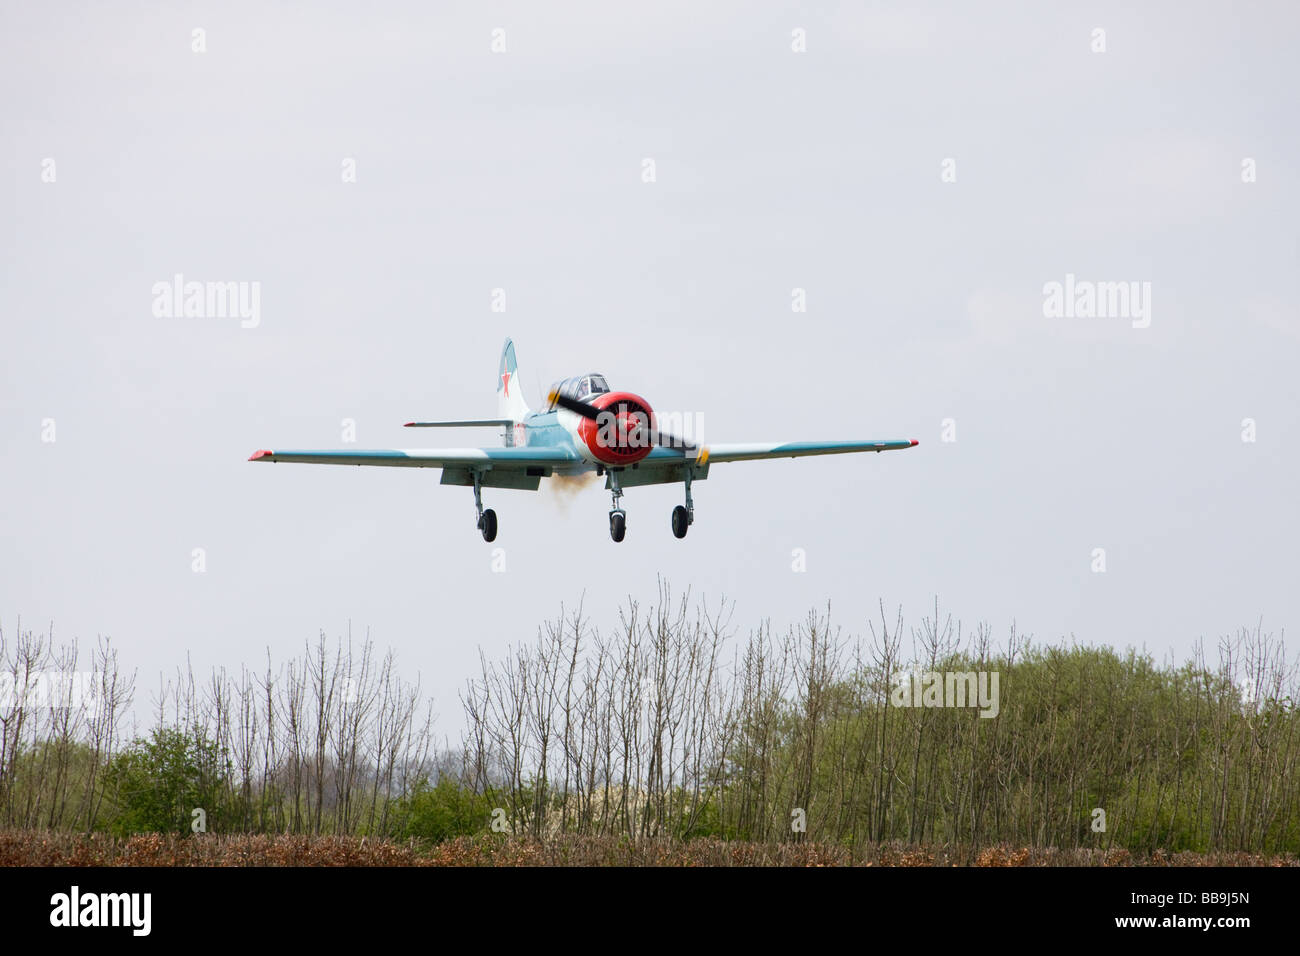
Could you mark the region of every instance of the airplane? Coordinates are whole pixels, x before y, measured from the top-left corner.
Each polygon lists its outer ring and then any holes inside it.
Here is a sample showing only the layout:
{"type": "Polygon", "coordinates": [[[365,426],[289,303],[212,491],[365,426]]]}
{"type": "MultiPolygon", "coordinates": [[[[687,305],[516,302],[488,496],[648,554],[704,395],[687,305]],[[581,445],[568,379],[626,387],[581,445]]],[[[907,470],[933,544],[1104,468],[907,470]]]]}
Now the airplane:
{"type": "Polygon", "coordinates": [[[868,441],[816,441],[703,445],[659,430],[651,404],[635,393],[611,390],[602,374],[591,373],[570,377],[551,386],[543,411],[532,411],[523,397],[514,344],[508,337],[501,353],[496,384],[498,418],[478,420],[407,422],[405,428],[503,427],[503,447],[402,450],[257,450],[248,461],[437,468],[442,469],[441,485],[473,486],[478,528],[486,542],[494,542],[499,528],[496,512],[482,507],[482,488],[537,490],[543,477],[595,474],[606,478],[605,489],[611,492],[610,535],[615,543],[625,540],[626,514],[620,503],[626,487],[683,482],[686,500],[672,511],[671,526],[675,537],[683,539],[694,520],[692,481],[705,480],[714,463],[906,449],[918,445],[918,440],[868,441]]]}

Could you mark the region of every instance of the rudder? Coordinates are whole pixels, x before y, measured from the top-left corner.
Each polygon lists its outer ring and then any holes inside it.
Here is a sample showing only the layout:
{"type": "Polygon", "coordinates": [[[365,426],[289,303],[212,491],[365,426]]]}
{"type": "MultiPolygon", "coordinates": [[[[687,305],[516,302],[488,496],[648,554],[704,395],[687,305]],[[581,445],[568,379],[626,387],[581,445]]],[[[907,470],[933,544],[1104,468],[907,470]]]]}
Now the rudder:
{"type": "Polygon", "coordinates": [[[518,366],[513,341],[507,337],[502,350],[499,365],[497,381],[498,412],[500,418],[508,418],[517,423],[522,421],[530,411],[522,393],[522,383],[518,377],[518,366]]]}

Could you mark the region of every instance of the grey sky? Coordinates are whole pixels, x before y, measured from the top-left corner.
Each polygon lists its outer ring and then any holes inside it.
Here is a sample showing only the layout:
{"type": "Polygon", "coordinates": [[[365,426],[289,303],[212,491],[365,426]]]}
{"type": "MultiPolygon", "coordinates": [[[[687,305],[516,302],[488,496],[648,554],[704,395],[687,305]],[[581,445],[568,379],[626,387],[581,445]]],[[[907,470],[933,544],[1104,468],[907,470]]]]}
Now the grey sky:
{"type": "Polygon", "coordinates": [[[736,603],[736,625],[789,624],[828,600],[846,630],[862,632],[879,599],[915,624],[937,596],[960,619],[1058,637],[1176,652],[1260,618],[1274,631],[1297,623],[1298,268],[1297,8],[1289,4],[741,5],[333,4],[51,5],[4,2],[0,44],[5,229],[0,297],[0,619],[83,639],[109,633],[147,691],[190,654],[199,668],[287,658],[319,631],[365,630],[424,680],[450,734],[460,725],[455,690],[474,672],[479,644],[494,657],[581,596],[602,625],[629,593],[652,600],[657,576],[736,603]],[[595,369],[663,409],[702,413],[709,440],[920,438],[920,448],[892,454],[720,465],[696,489],[697,522],[684,542],[669,531],[679,485],[629,490],[627,541],[608,540],[606,492],[593,486],[566,506],[551,493],[491,492],[508,570],[493,574],[467,489],[439,487],[437,471],[246,464],[255,448],[341,448],[341,419],[356,419],[358,448],[496,444],[493,431],[410,433],[405,420],[494,416],[494,372],[504,336],[514,336],[528,397],[559,376],[595,369]],[[261,283],[261,322],[154,317],[151,287],[174,276],[261,283]],[[1119,318],[1044,318],[1043,285],[1066,278],[1151,283],[1150,328],[1119,318]],[[808,312],[791,313],[793,288],[807,289],[808,312]],[[806,549],[807,573],[791,572],[792,549],[806,549]],[[793,29],[807,30],[807,53],[791,52],[793,29]],[[492,29],[504,28],[507,53],[491,53],[492,29]],[[504,315],[488,308],[496,287],[508,294],[504,315]],[[191,52],[193,28],[206,30],[206,53],[191,52]],[[344,158],[355,158],[357,182],[341,182],[344,158]],[[1244,158],[1256,161],[1257,182],[1242,183],[1244,158]],[[190,571],[197,547],[206,549],[207,572],[190,571]],[[1096,547],[1106,549],[1106,573],[1091,572],[1096,547]]]}

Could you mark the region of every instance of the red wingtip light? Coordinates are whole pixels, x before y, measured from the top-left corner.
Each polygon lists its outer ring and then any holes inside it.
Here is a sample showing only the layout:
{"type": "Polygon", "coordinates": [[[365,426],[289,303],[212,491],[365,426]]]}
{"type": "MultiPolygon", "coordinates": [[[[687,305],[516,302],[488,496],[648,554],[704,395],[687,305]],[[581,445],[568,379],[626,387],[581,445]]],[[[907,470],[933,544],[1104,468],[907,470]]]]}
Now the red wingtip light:
{"type": "Polygon", "coordinates": [[[914,439],[910,441],[910,446],[917,446],[919,443],[919,441],[914,439]]]}
{"type": "Polygon", "coordinates": [[[247,460],[254,461],[267,456],[270,456],[274,453],[270,450],[258,450],[247,460]]]}
{"type": "Polygon", "coordinates": [[[415,426],[415,422],[406,422],[403,427],[413,427],[415,426]]]}

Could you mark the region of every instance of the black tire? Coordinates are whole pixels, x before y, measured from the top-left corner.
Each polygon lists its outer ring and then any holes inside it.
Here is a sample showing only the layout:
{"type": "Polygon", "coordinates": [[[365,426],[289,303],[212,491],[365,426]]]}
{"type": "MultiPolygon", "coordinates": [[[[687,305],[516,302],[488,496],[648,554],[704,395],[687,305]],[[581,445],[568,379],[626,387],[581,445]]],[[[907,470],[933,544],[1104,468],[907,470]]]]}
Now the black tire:
{"type": "Polygon", "coordinates": [[[689,526],[689,515],[687,510],[684,506],[680,505],[675,507],[672,513],[672,526],[673,532],[676,538],[681,539],[686,536],[689,526]]]}
{"type": "Polygon", "coordinates": [[[492,509],[488,509],[483,512],[481,528],[483,537],[486,542],[491,542],[496,539],[498,525],[496,513],[492,509]]]}
{"type": "Polygon", "coordinates": [[[625,536],[626,526],[625,515],[620,512],[615,512],[610,514],[610,534],[613,541],[618,542],[622,542],[625,536]]]}

